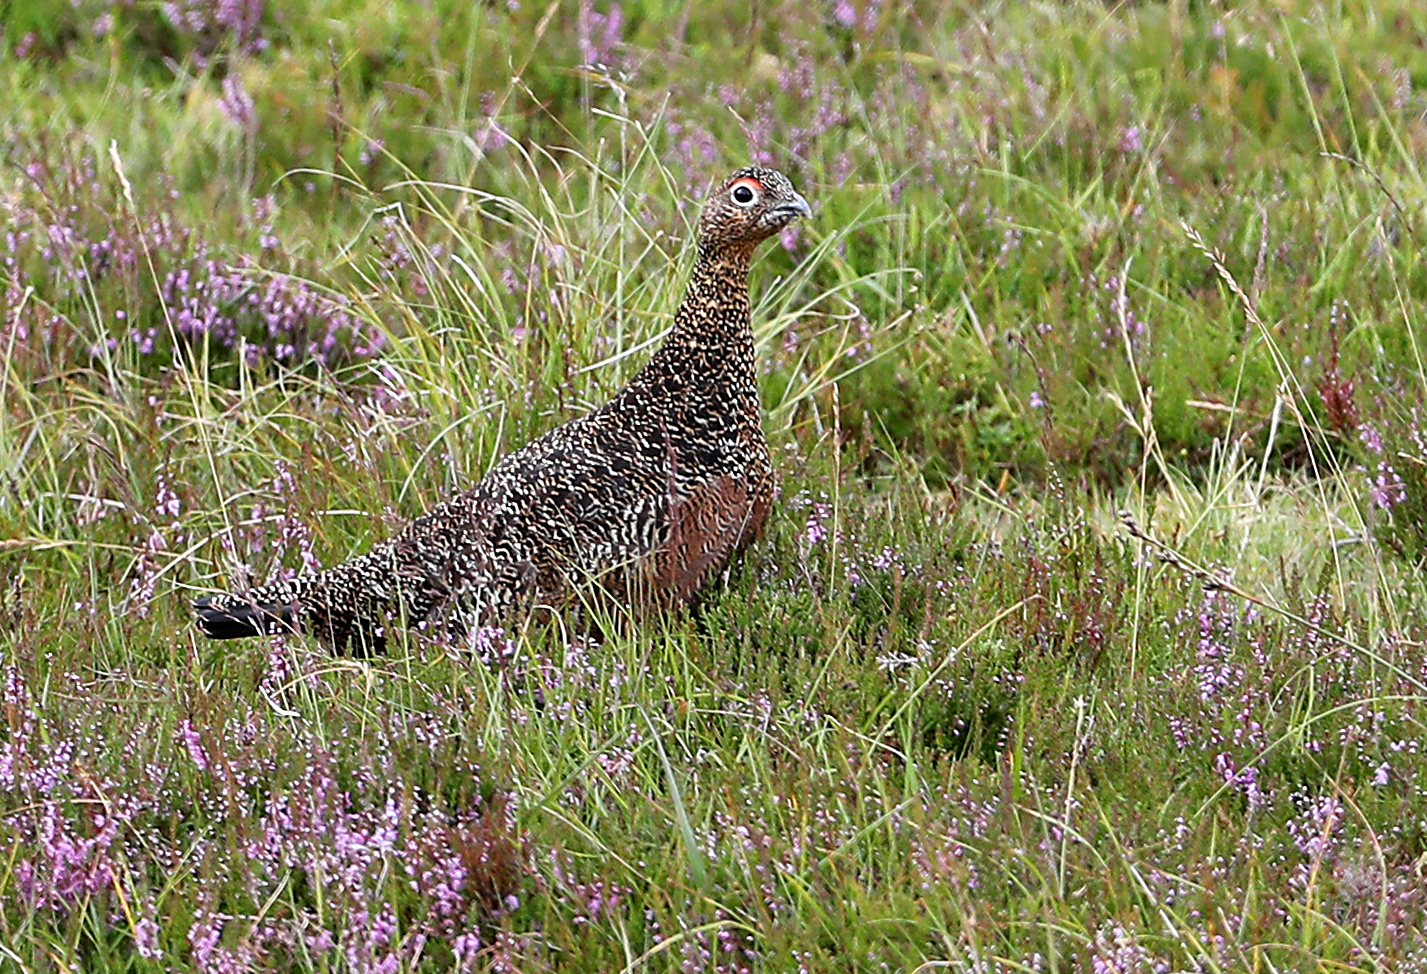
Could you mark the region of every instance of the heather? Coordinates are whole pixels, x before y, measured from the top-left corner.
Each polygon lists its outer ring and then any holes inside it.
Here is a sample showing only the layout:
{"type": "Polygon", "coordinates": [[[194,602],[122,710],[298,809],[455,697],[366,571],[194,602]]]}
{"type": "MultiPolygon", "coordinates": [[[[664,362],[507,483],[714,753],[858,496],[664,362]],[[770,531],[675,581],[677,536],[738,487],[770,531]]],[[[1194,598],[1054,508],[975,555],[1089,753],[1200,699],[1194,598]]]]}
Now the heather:
{"type": "Polygon", "coordinates": [[[1415,971],[1427,960],[1422,735],[1427,404],[1420,342],[1427,99],[1427,13],[1411,2],[1188,4],[656,3],[62,2],[0,6],[0,525],[0,969],[103,971],[1415,971]],[[608,397],[657,343],[679,298],[701,192],[750,159],[785,169],[816,213],[765,250],[753,272],[763,391],[782,488],[766,537],[696,612],[575,629],[559,619],[450,646],[415,636],[374,659],[331,658],[300,637],[216,645],[192,632],[187,599],[357,554],[486,470],[503,453],[608,397]]]}

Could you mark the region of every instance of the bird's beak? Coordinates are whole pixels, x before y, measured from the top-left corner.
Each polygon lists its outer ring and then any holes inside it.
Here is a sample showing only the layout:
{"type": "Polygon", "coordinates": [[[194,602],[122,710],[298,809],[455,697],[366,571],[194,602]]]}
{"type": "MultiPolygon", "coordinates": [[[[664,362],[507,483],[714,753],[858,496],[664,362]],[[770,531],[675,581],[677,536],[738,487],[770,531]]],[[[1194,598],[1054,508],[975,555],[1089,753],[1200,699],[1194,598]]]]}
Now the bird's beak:
{"type": "Polygon", "coordinates": [[[806,199],[799,194],[794,192],[790,201],[778,206],[773,212],[776,216],[791,219],[798,216],[805,217],[811,217],[811,209],[806,199]]]}

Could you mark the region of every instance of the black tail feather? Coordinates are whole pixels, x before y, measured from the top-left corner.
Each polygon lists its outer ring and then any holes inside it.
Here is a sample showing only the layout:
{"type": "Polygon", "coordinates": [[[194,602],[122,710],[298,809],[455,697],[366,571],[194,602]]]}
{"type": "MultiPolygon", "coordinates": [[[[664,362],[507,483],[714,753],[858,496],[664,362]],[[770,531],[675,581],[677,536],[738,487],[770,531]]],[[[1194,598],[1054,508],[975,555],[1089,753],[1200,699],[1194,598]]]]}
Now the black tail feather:
{"type": "Polygon", "coordinates": [[[296,614],[292,605],[269,603],[244,602],[240,596],[201,596],[193,604],[198,626],[205,636],[215,639],[229,639],[292,632],[295,628],[296,614]]]}

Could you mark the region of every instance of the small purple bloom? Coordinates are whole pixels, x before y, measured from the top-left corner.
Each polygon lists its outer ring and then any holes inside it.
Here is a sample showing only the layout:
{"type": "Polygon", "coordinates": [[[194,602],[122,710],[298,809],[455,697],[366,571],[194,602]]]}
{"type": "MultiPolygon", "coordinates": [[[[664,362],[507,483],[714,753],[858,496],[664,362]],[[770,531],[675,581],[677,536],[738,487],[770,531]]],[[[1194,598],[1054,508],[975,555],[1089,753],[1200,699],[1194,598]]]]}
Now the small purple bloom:
{"type": "Polygon", "coordinates": [[[244,131],[250,132],[256,129],[256,121],[255,106],[253,100],[246,90],[241,79],[235,72],[226,76],[222,83],[222,93],[218,101],[218,105],[224,116],[244,131]]]}

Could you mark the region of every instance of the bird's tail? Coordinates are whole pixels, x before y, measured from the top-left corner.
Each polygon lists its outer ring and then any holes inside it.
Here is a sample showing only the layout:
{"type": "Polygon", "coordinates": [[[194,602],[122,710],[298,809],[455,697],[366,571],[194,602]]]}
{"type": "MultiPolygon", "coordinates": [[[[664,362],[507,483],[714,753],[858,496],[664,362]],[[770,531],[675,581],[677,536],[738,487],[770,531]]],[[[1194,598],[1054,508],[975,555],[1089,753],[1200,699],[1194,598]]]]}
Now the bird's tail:
{"type": "Polygon", "coordinates": [[[198,626],[205,636],[215,639],[227,639],[292,632],[296,627],[296,605],[291,602],[275,602],[228,594],[199,597],[193,604],[198,626]]]}

